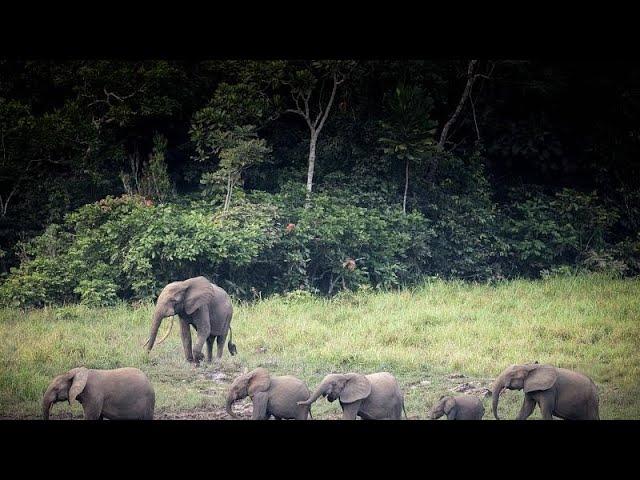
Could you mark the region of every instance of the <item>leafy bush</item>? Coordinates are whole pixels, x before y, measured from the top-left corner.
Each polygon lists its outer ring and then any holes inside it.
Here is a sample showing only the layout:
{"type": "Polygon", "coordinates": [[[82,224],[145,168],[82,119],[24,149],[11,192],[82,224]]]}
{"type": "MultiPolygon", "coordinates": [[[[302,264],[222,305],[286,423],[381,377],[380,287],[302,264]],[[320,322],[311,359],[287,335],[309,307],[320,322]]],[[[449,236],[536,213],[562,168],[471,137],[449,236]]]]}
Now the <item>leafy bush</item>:
{"type": "Polygon", "coordinates": [[[39,306],[51,303],[79,302],[93,306],[111,305],[122,299],[153,299],[168,282],[199,275],[207,276],[238,298],[251,299],[293,291],[293,298],[310,294],[334,295],[346,291],[394,288],[419,282],[427,276],[484,281],[516,276],[546,276],[583,269],[611,272],[620,275],[640,272],[640,237],[610,238],[610,231],[619,218],[617,210],[604,206],[595,194],[565,190],[551,194],[530,189],[511,192],[510,202],[501,208],[490,196],[490,187],[479,162],[450,158],[441,159],[437,181],[430,189],[422,186],[421,195],[413,199],[405,215],[394,186],[376,179],[334,177],[316,191],[307,205],[304,185],[289,182],[276,195],[259,191],[242,193],[224,213],[219,202],[200,195],[158,205],[140,196],[109,197],[68,214],[60,225],[53,224],[41,236],[21,245],[21,266],[12,270],[0,288],[0,302],[15,306],[39,306]],[[458,170],[455,177],[448,172],[458,170]]]}
{"type": "Polygon", "coordinates": [[[607,244],[607,233],[618,218],[616,210],[606,207],[600,203],[595,193],[588,194],[568,189],[550,195],[529,186],[526,190],[513,191],[511,202],[506,209],[503,236],[509,240],[510,248],[508,266],[509,272],[535,276],[542,271],[561,266],[576,266],[587,260],[584,266],[588,266],[594,251],[601,251],[607,244]]]}

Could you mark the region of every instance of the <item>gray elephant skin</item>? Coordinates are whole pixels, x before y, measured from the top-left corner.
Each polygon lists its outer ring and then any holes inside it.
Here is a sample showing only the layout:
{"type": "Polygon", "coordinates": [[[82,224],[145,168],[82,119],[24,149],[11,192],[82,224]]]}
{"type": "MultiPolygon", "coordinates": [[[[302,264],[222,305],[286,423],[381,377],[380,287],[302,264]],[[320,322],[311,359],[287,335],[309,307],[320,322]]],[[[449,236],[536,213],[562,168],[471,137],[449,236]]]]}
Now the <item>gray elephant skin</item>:
{"type": "Polygon", "coordinates": [[[154,390],[145,374],[140,369],[128,367],[110,370],[100,370],[78,367],[56,377],[51,382],[43,396],[42,404],[43,418],[48,421],[50,415],[51,407],[55,403],[67,400],[70,406],[75,399],[83,406],[85,420],[149,420],[153,419],[155,403],[155,395],[154,390]]]}
{"type": "Polygon", "coordinates": [[[544,420],[552,420],[554,416],[565,420],[599,420],[599,399],[596,386],[590,378],[581,373],[570,370],[536,362],[528,364],[512,365],[503,371],[494,382],[492,389],[492,405],[494,416],[498,419],[498,404],[500,394],[505,390],[524,390],[525,398],[516,420],[524,420],[532,414],[537,404],[544,420]]]}
{"type": "Polygon", "coordinates": [[[232,411],[233,403],[248,396],[252,399],[253,407],[252,420],[266,420],[272,416],[278,419],[289,419],[306,420],[310,415],[310,407],[306,405],[298,405],[297,401],[309,399],[310,391],[303,381],[293,376],[272,376],[267,369],[260,367],[241,375],[234,380],[229,389],[226,402],[226,412],[234,418],[238,418],[232,411]]]}
{"type": "Polygon", "coordinates": [[[480,420],[484,417],[485,410],[481,400],[477,397],[466,395],[452,396],[446,395],[441,397],[437,403],[433,406],[429,414],[430,419],[435,420],[446,414],[448,420],[480,420]]]}
{"type": "Polygon", "coordinates": [[[396,420],[400,419],[404,408],[404,399],[398,383],[394,376],[387,372],[379,372],[367,375],[363,375],[358,373],[332,374],[327,375],[308,399],[303,402],[297,402],[301,405],[310,405],[321,396],[325,396],[331,403],[338,398],[343,411],[343,420],[355,420],[357,416],[365,420],[380,420],[387,419],[396,420]]]}
{"type": "MultiPolygon", "coordinates": [[[[199,364],[204,357],[202,351],[205,341],[207,345],[207,361],[211,363],[214,340],[218,342],[216,357],[221,358],[228,332],[230,334],[228,348],[231,355],[235,355],[237,351],[235,346],[232,342],[232,333],[230,325],[233,314],[231,299],[227,292],[204,277],[200,276],[181,281],[173,282],[165,286],[157,300],[153,316],[150,336],[145,344],[148,352],[153,348],[159,328],[163,319],[171,316],[178,315],[180,320],[181,336],[185,357],[188,362],[199,364]],[[195,344],[192,349],[191,326],[196,330],[197,336],[195,344]]],[[[173,325],[173,317],[171,327],[160,343],[166,339],[173,325]]]]}

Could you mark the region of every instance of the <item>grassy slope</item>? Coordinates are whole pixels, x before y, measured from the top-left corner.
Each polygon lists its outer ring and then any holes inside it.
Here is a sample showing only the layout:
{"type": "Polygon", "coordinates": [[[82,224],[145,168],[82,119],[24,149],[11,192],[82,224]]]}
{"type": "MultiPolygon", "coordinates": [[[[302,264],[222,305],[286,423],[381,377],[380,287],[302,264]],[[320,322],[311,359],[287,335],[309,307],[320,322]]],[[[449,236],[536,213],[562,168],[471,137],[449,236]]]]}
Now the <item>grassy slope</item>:
{"type": "MultiPolygon", "coordinates": [[[[419,288],[396,293],[346,295],[331,301],[313,298],[273,298],[253,305],[237,306],[232,326],[240,355],[231,358],[226,350],[221,365],[195,369],[184,361],[177,325],[169,339],[146,356],[141,348],[148,331],[152,306],[93,309],[77,306],[33,311],[26,314],[13,310],[0,310],[0,416],[29,417],[39,414],[39,400],[51,377],[81,364],[98,369],[135,365],[147,373],[156,389],[158,416],[171,417],[185,411],[221,408],[227,382],[245,367],[265,366],[277,374],[292,374],[303,378],[312,389],[327,372],[388,370],[397,376],[405,393],[409,418],[424,418],[429,407],[439,396],[465,381],[484,387],[508,364],[538,360],[582,371],[591,376],[600,388],[602,419],[640,419],[640,280],[613,280],[603,276],[582,276],[536,281],[516,281],[493,286],[434,281],[419,288]],[[219,384],[211,378],[222,373],[226,375],[219,384]],[[465,378],[449,378],[451,373],[462,373],[465,378]]],[[[515,417],[523,393],[507,392],[500,403],[503,418],[515,417]]],[[[334,418],[339,412],[339,404],[319,400],[313,408],[314,418],[334,418]]],[[[67,405],[54,406],[54,415],[70,411],[67,405]]],[[[487,398],[485,418],[492,418],[487,398]]],[[[76,405],[72,414],[81,416],[81,409],[76,405]]]]}

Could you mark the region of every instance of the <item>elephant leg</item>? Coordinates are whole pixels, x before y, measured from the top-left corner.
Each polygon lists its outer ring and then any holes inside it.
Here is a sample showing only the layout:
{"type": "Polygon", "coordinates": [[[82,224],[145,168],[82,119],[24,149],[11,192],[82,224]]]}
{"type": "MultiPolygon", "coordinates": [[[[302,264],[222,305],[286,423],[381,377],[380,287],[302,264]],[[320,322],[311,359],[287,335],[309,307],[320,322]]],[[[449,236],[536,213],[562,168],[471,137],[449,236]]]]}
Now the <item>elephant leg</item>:
{"type": "Polygon", "coordinates": [[[214,338],[213,336],[209,336],[206,341],[207,345],[207,349],[206,352],[207,356],[206,359],[208,363],[211,363],[212,359],[212,352],[213,348],[214,338]]]}
{"type": "Polygon", "coordinates": [[[208,306],[206,305],[200,308],[196,314],[194,319],[197,326],[197,335],[195,344],[193,350],[193,357],[197,365],[204,357],[202,350],[207,339],[210,336],[211,328],[209,321],[209,317],[208,306]]]}
{"type": "Polygon", "coordinates": [[[268,393],[264,392],[260,392],[255,394],[252,398],[253,407],[252,418],[254,420],[267,420],[271,415],[267,413],[268,399],[268,393]]]}
{"type": "Polygon", "coordinates": [[[186,359],[189,363],[194,361],[192,353],[192,342],[190,328],[188,323],[180,318],[181,338],[186,359]]]}
{"type": "Polygon", "coordinates": [[[521,408],[515,420],[525,420],[532,414],[534,410],[536,405],[536,401],[532,398],[525,394],[525,397],[521,408]]]}
{"type": "Polygon", "coordinates": [[[219,360],[222,356],[224,348],[224,346],[227,336],[226,334],[222,335],[217,336],[217,351],[216,356],[219,360]]]}
{"type": "Polygon", "coordinates": [[[296,420],[307,420],[308,418],[309,411],[309,407],[305,406],[299,406],[301,407],[297,410],[296,417],[295,415],[296,420]]]}
{"type": "Polygon", "coordinates": [[[86,400],[84,404],[83,402],[84,418],[86,420],[102,420],[102,402],[98,401],[89,401],[88,403],[86,400]]]}
{"type": "Polygon", "coordinates": [[[543,420],[553,420],[553,412],[555,409],[555,394],[552,390],[548,390],[538,397],[538,402],[542,416],[543,420]]]}
{"type": "Polygon", "coordinates": [[[343,414],[343,420],[356,420],[356,419],[360,405],[360,401],[348,404],[342,404],[343,414]]]}

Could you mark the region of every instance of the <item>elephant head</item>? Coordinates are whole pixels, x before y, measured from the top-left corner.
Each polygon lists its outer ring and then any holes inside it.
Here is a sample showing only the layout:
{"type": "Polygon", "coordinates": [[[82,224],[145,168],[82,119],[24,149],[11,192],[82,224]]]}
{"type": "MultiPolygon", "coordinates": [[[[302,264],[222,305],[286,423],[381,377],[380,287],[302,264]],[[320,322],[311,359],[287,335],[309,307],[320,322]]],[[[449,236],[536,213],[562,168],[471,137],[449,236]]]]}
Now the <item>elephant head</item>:
{"type": "Polygon", "coordinates": [[[52,380],[43,396],[42,405],[43,419],[48,421],[51,408],[54,403],[66,400],[71,404],[84,389],[87,382],[89,370],[86,367],[75,368],[64,374],[59,375],[52,380]]]}
{"type": "Polygon", "coordinates": [[[310,405],[318,399],[321,395],[326,397],[328,401],[332,402],[339,398],[342,403],[352,403],[367,398],[371,392],[371,384],[365,375],[354,373],[348,373],[346,374],[330,374],[326,376],[313,393],[310,398],[302,402],[298,402],[299,405],[310,405]]]}
{"type": "MultiPolygon", "coordinates": [[[[191,315],[202,306],[208,304],[213,301],[215,294],[213,286],[209,280],[201,276],[182,281],[172,282],[165,286],[158,297],[153,315],[151,330],[149,337],[145,343],[148,352],[152,349],[161,323],[164,318],[178,314],[184,314],[191,315]]],[[[159,343],[165,340],[169,334],[173,325],[173,318],[172,320],[171,327],[165,336],[161,339],[159,343]]]]}
{"type": "Polygon", "coordinates": [[[493,414],[499,420],[497,411],[500,394],[506,389],[513,390],[519,390],[523,389],[525,393],[547,390],[553,387],[557,379],[558,375],[556,368],[551,365],[544,365],[536,362],[531,364],[513,365],[504,370],[494,382],[491,390],[493,414]]]}
{"type": "Polygon", "coordinates": [[[440,397],[438,401],[434,406],[429,413],[429,418],[433,420],[437,419],[441,417],[446,414],[448,416],[456,406],[455,399],[451,396],[444,395],[440,397]]]}
{"type": "Polygon", "coordinates": [[[233,419],[238,417],[233,413],[232,408],[233,403],[237,401],[260,392],[264,392],[268,390],[271,382],[269,370],[259,367],[247,373],[242,374],[235,379],[231,385],[228,392],[226,402],[226,411],[233,419]]]}

